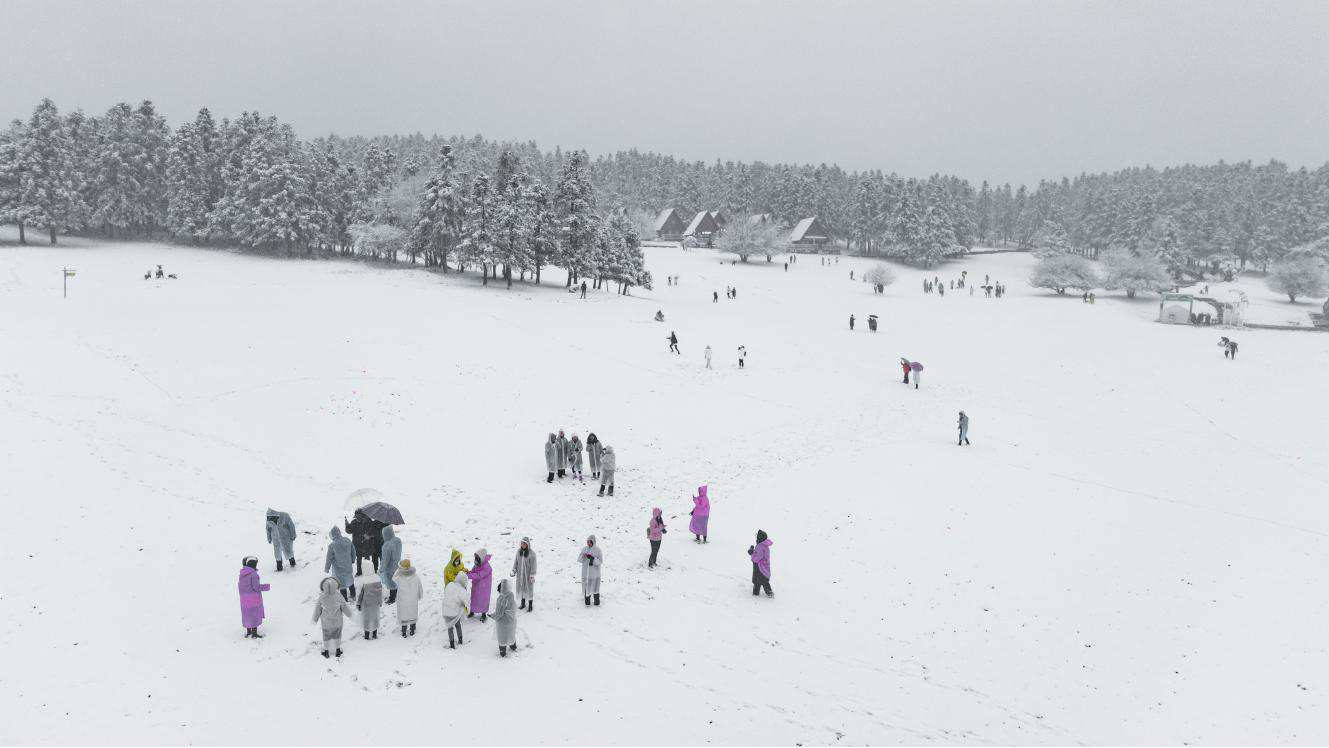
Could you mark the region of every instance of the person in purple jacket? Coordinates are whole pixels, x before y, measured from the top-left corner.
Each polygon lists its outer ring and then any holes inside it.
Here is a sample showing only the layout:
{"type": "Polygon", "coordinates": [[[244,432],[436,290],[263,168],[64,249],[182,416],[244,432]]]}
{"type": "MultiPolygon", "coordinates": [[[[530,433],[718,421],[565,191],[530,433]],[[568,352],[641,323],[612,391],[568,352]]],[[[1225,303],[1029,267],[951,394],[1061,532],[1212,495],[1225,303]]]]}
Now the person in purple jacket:
{"type": "Polygon", "coordinates": [[[657,564],[657,560],[663,534],[667,532],[661,509],[657,507],[652,509],[652,517],[648,524],[647,533],[648,541],[651,549],[648,561],[648,568],[654,568],[657,564]]]}
{"type": "Polygon", "coordinates": [[[465,573],[471,579],[470,598],[470,611],[467,617],[474,617],[478,612],[482,622],[486,620],[489,611],[492,589],[492,568],[490,564],[491,554],[487,553],[486,549],[482,548],[474,556],[475,562],[471,570],[465,573]]]}
{"type": "Polygon", "coordinates": [[[756,546],[750,546],[748,550],[753,567],[752,577],[753,585],[753,595],[757,596],[761,590],[764,590],[767,597],[773,597],[773,592],[770,583],[771,570],[770,565],[770,547],[772,543],[764,531],[758,530],[756,536],[756,546]]]}
{"type": "Polygon", "coordinates": [[[265,614],[263,604],[262,593],[271,589],[270,585],[261,583],[257,569],[258,557],[248,556],[243,559],[243,566],[239,574],[238,588],[242,618],[242,624],[246,630],[245,638],[264,638],[257,630],[263,621],[265,614]]]}

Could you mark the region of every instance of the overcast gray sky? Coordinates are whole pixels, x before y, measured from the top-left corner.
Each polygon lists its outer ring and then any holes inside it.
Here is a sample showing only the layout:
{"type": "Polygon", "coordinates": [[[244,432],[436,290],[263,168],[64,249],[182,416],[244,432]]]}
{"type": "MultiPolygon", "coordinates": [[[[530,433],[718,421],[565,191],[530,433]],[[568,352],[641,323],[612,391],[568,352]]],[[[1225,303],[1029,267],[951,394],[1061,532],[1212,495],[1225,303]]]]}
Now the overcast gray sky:
{"type": "Polygon", "coordinates": [[[1329,161],[1329,2],[831,2],[413,2],[155,0],[87,2],[4,0],[0,62],[0,116],[24,116],[43,97],[96,114],[118,100],[153,99],[174,125],[206,104],[219,118],[253,108],[291,122],[301,134],[473,133],[604,152],[635,147],[689,158],[838,163],[849,169],[879,168],[914,177],[942,171],[977,180],[1024,182],[1136,165],[1275,159],[1314,167],[1329,161]]]}

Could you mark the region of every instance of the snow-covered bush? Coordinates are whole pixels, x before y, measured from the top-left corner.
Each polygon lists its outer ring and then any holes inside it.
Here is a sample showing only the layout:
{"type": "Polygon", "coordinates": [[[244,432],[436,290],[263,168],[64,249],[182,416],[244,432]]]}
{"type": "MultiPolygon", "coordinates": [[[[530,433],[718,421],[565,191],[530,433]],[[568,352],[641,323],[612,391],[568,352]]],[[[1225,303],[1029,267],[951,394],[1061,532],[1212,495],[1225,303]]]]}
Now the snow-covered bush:
{"type": "Polygon", "coordinates": [[[896,280],[896,274],[892,268],[882,263],[878,263],[867,270],[863,276],[866,281],[874,287],[874,291],[879,293],[883,291],[885,287],[893,284],[896,280]]]}
{"type": "Polygon", "coordinates": [[[765,255],[768,261],[778,252],[783,251],[786,243],[785,232],[773,222],[751,222],[739,219],[729,223],[715,241],[715,248],[720,251],[738,255],[741,261],[746,262],[751,255],[765,255]]]}
{"type": "Polygon", "coordinates": [[[1124,289],[1129,298],[1134,298],[1138,292],[1162,292],[1172,287],[1174,283],[1172,278],[1163,262],[1156,256],[1137,256],[1124,249],[1116,249],[1103,254],[1101,260],[1104,272],[1103,288],[1110,290],[1124,289]]]}
{"type": "Polygon", "coordinates": [[[1275,265],[1266,279],[1267,285],[1273,290],[1288,296],[1289,300],[1295,303],[1298,297],[1319,297],[1329,293],[1329,274],[1321,261],[1313,257],[1305,256],[1286,260],[1275,265]]]}
{"type": "Polygon", "coordinates": [[[1038,261],[1029,280],[1033,287],[1053,289],[1057,294],[1064,294],[1069,287],[1085,291],[1098,287],[1099,281],[1093,264],[1084,256],[1072,254],[1057,254],[1044,257],[1038,261]]]}
{"type": "Polygon", "coordinates": [[[392,225],[360,222],[348,226],[348,232],[359,253],[375,258],[383,258],[395,262],[399,251],[403,250],[407,236],[404,229],[392,225]]]}

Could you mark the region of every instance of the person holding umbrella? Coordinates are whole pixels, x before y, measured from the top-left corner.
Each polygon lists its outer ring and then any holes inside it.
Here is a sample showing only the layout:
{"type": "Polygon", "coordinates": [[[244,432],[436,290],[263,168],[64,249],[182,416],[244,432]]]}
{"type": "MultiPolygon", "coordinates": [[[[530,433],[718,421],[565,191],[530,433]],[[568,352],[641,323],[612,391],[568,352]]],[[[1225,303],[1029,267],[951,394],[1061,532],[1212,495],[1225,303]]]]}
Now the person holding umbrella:
{"type": "Polygon", "coordinates": [[[923,369],[923,365],[920,363],[915,361],[910,363],[910,368],[912,371],[914,381],[915,389],[918,389],[921,379],[921,373],[923,369]]]}
{"type": "Polygon", "coordinates": [[[348,521],[344,520],[345,531],[351,535],[356,557],[356,576],[363,576],[363,560],[371,558],[374,574],[378,573],[382,543],[381,534],[383,524],[372,519],[362,509],[355,509],[353,520],[348,521]]]}

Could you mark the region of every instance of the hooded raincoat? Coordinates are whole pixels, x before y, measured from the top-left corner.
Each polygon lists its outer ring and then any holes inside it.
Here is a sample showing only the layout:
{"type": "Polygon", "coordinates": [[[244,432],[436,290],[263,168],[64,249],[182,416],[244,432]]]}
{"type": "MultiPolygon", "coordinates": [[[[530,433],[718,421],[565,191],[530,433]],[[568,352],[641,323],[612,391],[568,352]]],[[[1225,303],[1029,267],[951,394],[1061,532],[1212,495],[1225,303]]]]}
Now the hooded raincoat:
{"type": "Polygon", "coordinates": [[[412,624],[417,622],[418,616],[419,602],[423,595],[423,586],[415,567],[403,568],[399,567],[393,578],[397,585],[398,593],[396,604],[399,624],[412,624]]]}
{"type": "Polygon", "coordinates": [[[392,526],[384,526],[382,530],[383,543],[381,553],[379,577],[388,590],[396,590],[396,584],[392,578],[402,558],[402,541],[395,536],[395,531],[392,526]]]}
{"type": "Polygon", "coordinates": [[[490,564],[491,555],[483,548],[476,555],[483,560],[466,573],[471,579],[470,592],[470,611],[475,614],[485,614],[489,613],[490,600],[492,592],[492,568],[490,564]]]}
{"type": "Polygon", "coordinates": [[[605,446],[600,457],[601,477],[601,485],[613,485],[616,466],[616,455],[613,446],[605,446]]]}
{"type": "Polygon", "coordinates": [[[381,614],[381,609],[384,598],[383,585],[379,582],[371,582],[361,586],[357,602],[357,606],[360,610],[361,621],[363,629],[369,632],[378,631],[381,614]]]}
{"type": "Polygon", "coordinates": [[[595,536],[591,535],[587,540],[587,545],[580,550],[579,561],[581,565],[581,577],[584,596],[591,596],[599,593],[602,572],[603,556],[595,536]]]}
{"type": "Polygon", "coordinates": [[[342,637],[343,618],[352,618],[353,611],[349,604],[341,597],[339,584],[335,578],[329,577],[323,580],[320,585],[321,592],[315,604],[312,621],[320,623],[325,648],[338,648],[342,637]]]}
{"type": "Polygon", "coordinates": [[[547,471],[551,473],[555,472],[558,468],[557,463],[557,449],[556,434],[550,433],[544,447],[544,451],[547,471]]]}
{"type": "Polygon", "coordinates": [[[511,646],[516,644],[516,633],[517,619],[512,586],[508,580],[501,580],[498,585],[498,596],[492,617],[496,625],[496,639],[499,646],[511,646]]]}
{"type": "Polygon", "coordinates": [[[515,591],[517,596],[524,600],[533,600],[534,579],[537,572],[537,564],[536,553],[530,545],[530,537],[523,537],[521,543],[526,545],[526,549],[522,549],[520,544],[514,560],[512,575],[515,579],[515,591]]]}
{"type": "Polygon", "coordinates": [[[296,528],[290,515],[285,512],[281,512],[268,508],[265,525],[267,541],[272,544],[275,558],[278,561],[294,558],[293,542],[296,536],[296,528]]]}
{"type": "Polygon", "coordinates": [[[445,586],[451,583],[461,574],[465,573],[467,570],[462,562],[462,554],[456,548],[452,549],[449,562],[445,568],[444,575],[444,580],[445,586]]]}
{"type": "Polygon", "coordinates": [[[772,544],[764,531],[758,531],[756,544],[751,552],[751,561],[753,565],[753,580],[754,584],[770,580],[771,575],[770,556],[770,548],[772,544]]]}
{"type": "Polygon", "coordinates": [[[334,526],[329,533],[331,541],[328,547],[325,562],[325,573],[329,573],[338,580],[341,589],[346,589],[354,585],[353,566],[355,551],[352,541],[344,536],[339,528],[334,526]]]}
{"type": "Polygon", "coordinates": [[[270,585],[261,583],[257,570],[245,565],[239,572],[238,587],[242,620],[242,626],[247,629],[256,628],[262,624],[265,615],[262,592],[270,590],[270,585]]]}
{"type": "Polygon", "coordinates": [[[579,436],[574,435],[568,442],[568,464],[570,469],[577,473],[583,472],[583,445],[579,436]]]}
{"type": "Polygon", "coordinates": [[[442,612],[444,618],[445,628],[453,626],[460,622],[467,611],[466,605],[469,599],[469,578],[465,575],[461,575],[445,587],[442,612]]]}
{"type": "Polygon", "coordinates": [[[689,525],[689,531],[696,535],[706,536],[710,511],[710,504],[708,496],[708,486],[704,485],[698,488],[697,496],[693,497],[694,504],[689,525]]]}
{"type": "Polygon", "coordinates": [[[586,447],[588,458],[590,468],[593,474],[600,472],[602,452],[602,446],[598,438],[594,433],[590,433],[587,438],[586,443],[586,447]]]}
{"type": "Polygon", "coordinates": [[[556,440],[556,457],[558,469],[562,470],[566,468],[568,461],[568,442],[562,430],[560,430],[556,440]]]}

